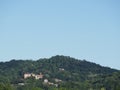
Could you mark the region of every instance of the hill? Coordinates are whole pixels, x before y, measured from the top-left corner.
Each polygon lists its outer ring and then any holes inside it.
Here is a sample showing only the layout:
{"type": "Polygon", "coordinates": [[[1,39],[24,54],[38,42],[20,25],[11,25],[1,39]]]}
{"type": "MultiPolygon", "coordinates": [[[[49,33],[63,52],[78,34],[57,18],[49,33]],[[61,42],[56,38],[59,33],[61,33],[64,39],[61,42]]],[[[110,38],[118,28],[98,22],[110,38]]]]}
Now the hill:
{"type": "Polygon", "coordinates": [[[8,62],[1,62],[0,65],[0,77],[1,87],[6,86],[10,86],[16,90],[54,90],[98,90],[120,90],[120,75],[119,70],[112,69],[108,67],[104,67],[94,63],[86,61],[87,60],[80,60],[66,56],[62,56],[56,55],[58,56],[54,56],[48,59],[47,58],[41,59],[35,61],[29,60],[12,60],[8,62]],[[25,75],[28,75],[26,78],[25,75]]]}

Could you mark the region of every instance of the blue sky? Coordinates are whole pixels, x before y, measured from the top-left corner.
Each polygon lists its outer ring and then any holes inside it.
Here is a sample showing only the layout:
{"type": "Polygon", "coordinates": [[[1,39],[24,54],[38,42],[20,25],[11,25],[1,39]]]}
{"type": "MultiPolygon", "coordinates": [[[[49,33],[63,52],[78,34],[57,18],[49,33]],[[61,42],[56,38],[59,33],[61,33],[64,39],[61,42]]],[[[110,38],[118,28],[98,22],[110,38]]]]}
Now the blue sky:
{"type": "Polygon", "coordinates": [[[118,0],[1,0],[0,3],[0,61],[8,61],[12,59],[33,59],[33,60],[41,58],[48,58],[55,55],[64,55],[74,57],[80,59],[85,59],[102,65],[107,66],[114,68],[120,69],[120,1],[118,0]]]}

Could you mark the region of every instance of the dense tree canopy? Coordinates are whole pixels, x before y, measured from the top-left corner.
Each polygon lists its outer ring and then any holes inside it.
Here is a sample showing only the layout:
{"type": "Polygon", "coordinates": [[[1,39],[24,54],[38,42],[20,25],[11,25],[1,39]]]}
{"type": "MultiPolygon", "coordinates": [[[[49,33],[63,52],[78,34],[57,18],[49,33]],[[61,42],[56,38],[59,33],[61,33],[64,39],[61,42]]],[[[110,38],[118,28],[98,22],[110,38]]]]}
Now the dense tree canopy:
{"type": "Polygon", "coordinates": [[[28,60],[12,60],[9,62],[1,62],[0,65],[0,90],[120,90],[120,74],[119,70],[112,69],[107,67],[104,67],[94,63],[86,61],[87,60],[80,60],[76,59],[66,56],[61,56],[57,55],[48,59],[44,58],[45,59],[40,59],[36,61],[28,60]],[[38,80],[32,77],[25,79],[24,78],[24,74],[27,73],[32,73],[37,74],[41,73],[45,76],[42,79],[38,80]],[[44,79],[48,79],[51,84],[44,84],[44,79]],[[59,80],[61,81],[56,82],[55,79],[59,80]],[[24,85],[18,85],[22,83],[24,85]]]}

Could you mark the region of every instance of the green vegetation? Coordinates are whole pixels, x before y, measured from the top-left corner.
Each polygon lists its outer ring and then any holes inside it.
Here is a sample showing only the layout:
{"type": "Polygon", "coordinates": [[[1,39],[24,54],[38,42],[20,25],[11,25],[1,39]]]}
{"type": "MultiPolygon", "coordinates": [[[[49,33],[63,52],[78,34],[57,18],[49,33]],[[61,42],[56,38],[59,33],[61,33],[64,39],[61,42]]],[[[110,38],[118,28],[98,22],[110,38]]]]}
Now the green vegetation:
{"type": "Polygon", "coordinates": [[[0,90],[120,90],[120,71],[106,67],[101,66],[97,64],[89,62],[85,60],[78,60],[67,56],[57,56],[59,55],[46,59],[40,59],[36,61],[28,60],[12,60],[9,62],[1,62],[0,65],[0,90]],[[44,74],[43,75],[43,78],[39,79],[36,80],[35,78],[31,76],[31,77],[25,79],[24,76],[25,73],[31,73],[36,75],[40,73],[44,74]],[[44,81],[46,78],[48,81],[46,84],[44,81]]]}

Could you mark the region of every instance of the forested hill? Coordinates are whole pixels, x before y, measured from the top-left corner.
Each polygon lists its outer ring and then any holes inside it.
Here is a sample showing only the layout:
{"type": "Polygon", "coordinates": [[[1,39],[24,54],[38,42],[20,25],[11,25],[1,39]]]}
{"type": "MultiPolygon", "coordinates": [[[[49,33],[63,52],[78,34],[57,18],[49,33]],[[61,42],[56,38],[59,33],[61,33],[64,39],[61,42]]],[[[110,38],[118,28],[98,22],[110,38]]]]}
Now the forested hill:
{"type": "MultiPolygon", "coordinates": [[[[92,74],[99,74],[97,75],[105,74],[109,74],[117,71],[117,70],[106,67],[101,66],[97,64],[83,60],[79,60],[66,56],[62,56],[56,55],[58,56],[54,56],[48,59],[40,59],[36,61],[28,60],[12,60],[9,62],[3,62],[5,63],[1,62],[0,65],[0,76],[5,76],[10,78],[11,79],[15,79],[13,78],[17,79],[19,76],[19,78],[23,77],[23,74],[26,73],[39,73],[41,72],[45,74],[50,74],[52,76],[57,76],[57,73],[59,76],[59,72],[58,72],[60,68],[63,68],[66,72],[71,73],[77,73],[81,75],[81,76],[83,75],[84,77],[89,75],[92,74]]],[[[84,79],[83,77],[82,79],[84,79]]]]}
{"type": "MultiPolygon", "coordinates": [[[[80,60],[66,56],[62,56],[56,55],[58,56],[54,56],[48,59],[47,58],[41,59],[35,61],[29,60],[12,60],[8,62],[1,62],[0,65],[0,82],[5,83],[9,83],[13,85],[15,85],[16,88],[18,90],[18,86],[16,86],[16,85],[20,83],[24,83],[24,87],[26,85],[26,81],[28,83],[24,77],[24,74],[28,73],[37,74],[42,73],[43,77],[40,80],[41,83],[44,82],[44,79],[46,79],[53,83],[55,83],[54,79],[58,78],[56,79],[62,82],[58,84],[58,85],[62,87],[67,88],[69,87],[69,90],[73,90],[68,84],[74,84],[73,88],[81,88],[84,90],[84,88],[91,88],[91,90],[94,90],[94,88],[108,88],[110,89],[108,90],[112,90],[110,85],[107,86],[106,84],[108,79],[113,80],[109,77],[115,78],[113,77],[112,76],[118,75],[118,76],[114,77],[119,79],[120,78],[119,76],[120,75],[118,70],[112,69],[108,67],[104,67],[94,63],[86,61],[87,60],[80,60]]],[[[44,83],[43,85],[41,84],[41,86],[37,86],[38,88],[42,87],[40,90],[45,88],[44,83]]],[[[116,83],[118,82],[116,79],[116,83]]],[[[47,88],[49,88],[48,85],[47,88]]],[[[98,90],[100,89],[96,89],[98,90]]],[[[111,83],[112,85],[112,82],[111,83]]],[[[117,87],[117,84],[116,85],[117,87]]]]}

